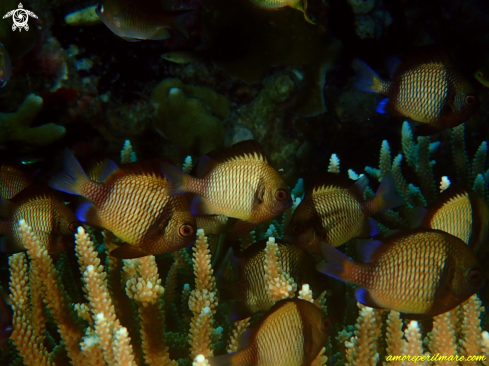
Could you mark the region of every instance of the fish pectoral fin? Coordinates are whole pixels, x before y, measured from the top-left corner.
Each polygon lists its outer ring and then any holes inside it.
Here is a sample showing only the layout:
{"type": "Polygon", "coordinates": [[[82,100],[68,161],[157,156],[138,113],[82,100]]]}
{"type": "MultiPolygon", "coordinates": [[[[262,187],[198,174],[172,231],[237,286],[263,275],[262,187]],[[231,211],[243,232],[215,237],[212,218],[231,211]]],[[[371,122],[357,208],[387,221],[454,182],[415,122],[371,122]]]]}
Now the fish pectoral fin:
{"type": "Polygon", "coordinates": [[[383,98],[378,104],[376,110],[379,114],[384,114],[394,116],[402,116],[402,114],[396,109],[392,100],[388,98],[383,98]]]}
{"type": "Polygon", "coordinates": [[[355,293],[355,298],[356,296],[357,301],[366,306],[374,308],[384,308],[381,306],[373,300],[370,294],[366,289],[362,288],[358,288],[355,293]]]}
{"type": "Polygon", "coordinates": [[[123,259],[131,259],[143,257],[152,254],[140,248],[133,246],[129,244],[126,243],[115,249],[110,252],[110,255],[116,258],[123,259]]]}

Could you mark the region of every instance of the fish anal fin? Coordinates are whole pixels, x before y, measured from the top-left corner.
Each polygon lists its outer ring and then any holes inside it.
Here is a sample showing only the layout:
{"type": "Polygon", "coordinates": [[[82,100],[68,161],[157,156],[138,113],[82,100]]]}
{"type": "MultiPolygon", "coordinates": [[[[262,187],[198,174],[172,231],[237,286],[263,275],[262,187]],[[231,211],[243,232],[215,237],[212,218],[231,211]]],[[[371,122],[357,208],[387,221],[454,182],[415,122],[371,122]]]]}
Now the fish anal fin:
{"type": "Polygon", "coordinates": [[[133,246],[129,244],[126,243],[115,249],[110,252],[110,255],[116,258],[123,259],[131,259],[143,257],[151,254],[140,248],[133,246]]]}
{"type": "Polygon", "coordinates": [[[363,288],[358,288],[355,293],[355,297],[359,303],[372,308],[382,308],[382,306],[381,306],[375,302],[368,290],[367,290],[363,288]]]}
{"type": "Polygon", "coordinates": [[[217,213],[215,213],[209,209],[206,201],[204,197],[198,196],[194,196],[191,202],[190,209],[192,215],[214,215],[217,213]]]}
{"type": "Polygon", "coordinates": [[[149,38],[152,40],[162,40],[166,39],[170,37],[170,34],[167,27],[161,27],[157,29],[156,30],[149,38]]]}
{"type": "Polygon", "coordinates": [[[98,210],[93,203],[89,202],[83,202],[77,209],[75,214],[78,220],[84,223],[95,226],[103,227],[103,221],[98,214],[98,210]]]}
{"type": "Polygon", "coordinates": [[[251,222],[243,220],[237,220],[232,226],[230,229],[230,233],[226,236],[230,240],[236,240],[244,236],[252,231],[257,225],[256,223],[251,222]]]}

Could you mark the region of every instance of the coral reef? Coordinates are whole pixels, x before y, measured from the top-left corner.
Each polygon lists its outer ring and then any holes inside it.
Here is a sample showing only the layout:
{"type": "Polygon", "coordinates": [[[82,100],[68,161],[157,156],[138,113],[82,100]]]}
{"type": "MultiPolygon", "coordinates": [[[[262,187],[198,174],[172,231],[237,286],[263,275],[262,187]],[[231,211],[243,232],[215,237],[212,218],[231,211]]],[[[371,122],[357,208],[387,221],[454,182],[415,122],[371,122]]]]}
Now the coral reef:
{"type": "Polygon", "coordinates": [[[155,87],[152,93],[152,101],[156,108],[156,113],[154,125],[157,130],[177,147],[180,159],[189,154],[200,156],[221,146],[224,141],[224,134],[223,121],[229,113],[230,103],[227,98],[206,87],[191,86],[185,85],[181,80],[168,78],[164,80],[155,87]]]}
{"type": "Polygon", "coordinates": [[[42,109],[43,105],[43,101],[41,97],[32,94],[27,96],[23,103],[15,113],[0,113],[0,147],[6,148],[6,144],[15,143],[19,146],[21,150],[25,150],[30,147],[47,145],[59,139],[64,135],[66,131],[64,127],[51,123],[46,124],[36,127],[30,127],[36,117],[42,109]]]}

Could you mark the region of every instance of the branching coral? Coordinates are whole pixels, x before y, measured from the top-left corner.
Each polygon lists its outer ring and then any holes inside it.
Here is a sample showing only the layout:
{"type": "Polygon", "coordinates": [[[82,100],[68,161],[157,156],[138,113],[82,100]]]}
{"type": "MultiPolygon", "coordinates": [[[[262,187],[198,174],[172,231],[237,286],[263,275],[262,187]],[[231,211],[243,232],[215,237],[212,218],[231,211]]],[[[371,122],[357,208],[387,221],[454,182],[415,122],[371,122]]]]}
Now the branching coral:
{"type": "Polygon", "coordinates": [[[9,142],[18,142],[28,146],[41,146],[49,144],[63,137],[66,131],[64,127],[51,123],[46,124],[36,127],[30,127],[36,117],[41,111],[43,104],[42,98],[36,95],[30,94],[26,98],[16,113],[0,113],[0,147],[9,142]]]}

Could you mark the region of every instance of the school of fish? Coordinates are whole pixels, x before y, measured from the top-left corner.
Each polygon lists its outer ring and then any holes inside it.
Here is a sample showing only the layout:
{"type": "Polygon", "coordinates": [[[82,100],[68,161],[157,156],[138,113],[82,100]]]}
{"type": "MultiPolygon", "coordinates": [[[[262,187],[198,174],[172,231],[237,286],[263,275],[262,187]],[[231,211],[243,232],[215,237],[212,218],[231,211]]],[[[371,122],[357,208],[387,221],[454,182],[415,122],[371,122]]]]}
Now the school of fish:
{"type": "MultiPolygon", "coordinates": [[[[167,162],[152,160],[119,165],[108,159],[83,167],[70,150],[64,149],[62,170],[42,185],[26,167],[14,162],[0,165],[0,252],[11,253],[25,250],[19,235],[18,220],[24,219],[53,258],[73,247],[73,235],[81,224],[111,231],[119,240],[119,247],[109,252],[112,257],[127,259],[172,252],[194,245],[197,228],[203,228],[206,233],[224,238],[214,253],[218,259],[214,263],[220,296],[233,302],[235,316],[242,318],[261,312],[263,317],[241,338],[239,352],[210,358],[210,364],[216,366],[289,366],[310,365],[332,334],[332,322],[317,305],[297,298],[282,300],[274,304],[268,296],[264,265],[266,240],[262,240],[241,251],[238,240],[261,224],[276,218],[291,208],[294,197],[278,170],[270,165],[264,152],[256,141],[250,140],[204,155],[190,174],[167,162]]],[[[414,208],[413,229],[378,236],[380,230],[372,216],[381,211],[403,205],[405,201],[397,195],[393,175],[386,174],[374,197],[367,200],[363,196],[369,180],[363,175],[355,181],[334,173],[318,175],[307,184],[304,196],[284,229],[285,240],[276,240],[283,268],[299,285],[310,284],[315,298],[324,291],[331,292],[330,278],[357,286],[355,300],[367,306],[398,311],[408,318],[420,319],[432,317],[451,310],[477,292],[486,282],[481,259],[489,254],[489,209],[481,197],[466,187],[453,185],[426,208],[414,208]],[[361,261],[352,260],[338,248],[354,239],[358,242],[356,253],[361,261]]],[[[390,79],[383,79],[361,59],[353,59],[352,67],[357,74],[355,87],[363,91],[378,93],[386,97],[378,104],[377,112],[411,119],[417,135],[427,135],[457,126],[474,116],[480,103],[474,87],[454,66],[445,52],[435,47],[422,47],[389,62],[390,79]]],[[[185,23],[193,9],[169,9],[156,1],[102,0],[94,10],[109,30],[126,41],[163,40],[173,36],[189,38],[185,23]]],[[[315,24],[307,12],[308,0],[249,0],[263,10],[276,10],[287,6],[302,12],[306,21],[315,24]]],[[[0,348],[12,333],[12,312],[7,298],[0,291],[0,348]]],[[[7,83],[12,72],[10,56],[4,45],[0,42],[0,89],[7,83]]],[[[173,51],[160,56],[170,62],[185,64],[201,60],[200,53],[173,51]]],[[[484,86],[489,87],[489,69],[486,65],[473,75],[484,86]]]]}

